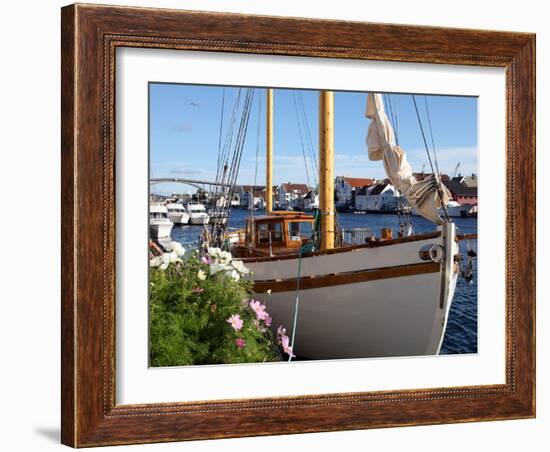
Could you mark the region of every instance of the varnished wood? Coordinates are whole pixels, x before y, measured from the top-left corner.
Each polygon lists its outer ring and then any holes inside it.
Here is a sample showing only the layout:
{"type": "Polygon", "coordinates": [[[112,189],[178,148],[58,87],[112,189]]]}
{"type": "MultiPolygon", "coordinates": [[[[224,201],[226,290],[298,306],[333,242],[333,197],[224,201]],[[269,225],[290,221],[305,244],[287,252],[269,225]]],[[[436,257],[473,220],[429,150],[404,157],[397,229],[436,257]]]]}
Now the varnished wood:
{"type": "MultiPolygon", "coordinates": [[[[375,248],[388,246],[403,243],[408,243],[416,241],[427,240],[442,236],[438,230],[433,232],[387,240],[370,241],[363,244],[353,245],[347,245],[331,249],[303,253],[302,258],[306,258],[308,257],[342,253],[369,248],[375,248]]],[[[289,259],[298,259],[298,252],[281,255],[261,257],[252,257],[242,259],[244,263],[275,261],[289,259]]]]}
{"type": "MultiPolygon", "coordinates": [[[[531,34],[287,18],[87,5],[63,7],[62,16],[62,284],[62,443],[80,447],[87,446],[368,428],[533,417],[535,410],[535,37],[531,34]],[[425,389],[202,402],[175,401],[171,403],[121,406],[115,403],[115,198],[114,85],[115,49],[123,46],[173,49],[303,56],[502,67],[506,72],[507,138],[505,155],[507,168],[506,235],[506,383],[501,385],[425,389]]],[[[492,149],[498,159],[505,150],[492,149]]]]}
{"type": "Polygon", "coordinates": [[[269,88],[267,89],[266,104],[266,213],[269,214],[273,211],[273,90],[269,88]]]}
{"type": "Polygon", "coordinates": [[[334,200],[334,96],[332,91],[319,91],[319,205],[320,209],[321,249],[326,250],[333,249],[335,241],[335,221],[334,217],[335,213],[334,200]]]}
{"type": "MultiPolygon", "coordinates": [[[[441,267],[440,263],[429,262],[423,263],[380,268],[331,274],[327,275],[307,276],[300,278],[300,290],[304,290],[335,286],[338,285],[358,283],[425,274],[439,272],[441,267]]],[[[297,278],[289,278],[280,280],[254,280],[254,291],[258,294],[266,293],[269,289],[273,293],[295,291],[297,286],[297,278]]]]}
{"type": "Polygon", "coordinates": [[[478,236],[478,234],[476,233],[472,233],[468,234],[458,234],[456,237],[456,239],[460,241],[465,240],[477,240],[478,236]]]}

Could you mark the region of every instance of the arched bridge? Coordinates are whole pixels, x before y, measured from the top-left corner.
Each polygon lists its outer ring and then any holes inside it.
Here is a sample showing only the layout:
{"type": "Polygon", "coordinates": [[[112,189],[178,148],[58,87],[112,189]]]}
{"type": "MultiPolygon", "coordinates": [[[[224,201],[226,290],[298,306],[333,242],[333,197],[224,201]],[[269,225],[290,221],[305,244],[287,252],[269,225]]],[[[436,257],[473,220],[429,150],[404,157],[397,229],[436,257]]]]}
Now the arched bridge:
{"type": "Polygon", "coordinates": [[[162,183],[179,183],[193,186],[199,189],[204,190],[204,185],[215,186],[224,186],[226,187],[230,185],[219,182],[205,181],[192,179],[180,178],[170,178],[164,177],[162,178],[150,178],[149,181],[151,185],[162,183]]]}

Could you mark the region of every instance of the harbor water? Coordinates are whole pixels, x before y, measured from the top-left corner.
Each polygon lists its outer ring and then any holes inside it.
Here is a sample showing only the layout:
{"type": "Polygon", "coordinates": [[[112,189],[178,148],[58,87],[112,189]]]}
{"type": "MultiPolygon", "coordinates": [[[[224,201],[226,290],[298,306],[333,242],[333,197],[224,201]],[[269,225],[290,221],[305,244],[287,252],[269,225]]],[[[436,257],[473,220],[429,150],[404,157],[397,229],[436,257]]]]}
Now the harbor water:
{"type": "MultiPolygon", "coordinates": [[[[477,353],[478,312],[477,307],[477,260],[474,260],[473,279],[469,284],[464,278],[459,277],[450,311],[444,339],[441,350],[441,354],[456,354],[477,353]]],[[[396,214],[368,214],[340,213],[338,217],[338,223],[340,227],[346,230],[359,227],[371,229],[377,236],[383,227],[391,227],[395,237],[399,229],[399,220],[396,214]]],[[[183,226],[174,226],[171,235],[172,239],[181,243],[187,248],[196,246],[197,242],[202,230],[203,226],[187,225],[183,226]]],[[[459,233],[464,234],[477,233],[477,218],[453,218],[459,233]]],[[[245,219],[249,215],[249,211],[242,209],[232,209],[229,221],[229,229],[243,228],[245,219]]],[[[421,233],[433,231],[437,228],[433,223],[418,216],[412,216],[413,233],[421,233]]],[[[468,247],[477,252],[477,241],[460,241],[462,254],[465,255],[468,247]]],[[[255,215],[262,215],[264,211],[256,211],[255,215]]]]}

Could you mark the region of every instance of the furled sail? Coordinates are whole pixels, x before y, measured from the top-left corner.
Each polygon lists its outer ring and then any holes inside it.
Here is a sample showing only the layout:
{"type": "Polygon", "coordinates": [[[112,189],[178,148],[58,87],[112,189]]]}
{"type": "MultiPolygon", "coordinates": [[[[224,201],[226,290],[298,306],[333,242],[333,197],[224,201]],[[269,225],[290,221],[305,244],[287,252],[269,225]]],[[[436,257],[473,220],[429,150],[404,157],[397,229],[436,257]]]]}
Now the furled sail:
{"type": "Polygon", "coordinates": [[[369,159],[375,161],[382,160],[386,174],[392,185],[396,187],[398,191],[408,199],[410,205],[418,211],[421,215],[437,224],[444,223],[439,214],[439,208],[447,205],[451,197],[447,188],[441,183],[437,174],[427,175],[422,181],[417,181],[413,175],[404,150],[396,144],[394,132],[385,110],[381,95],[377,93],[368,93],[366,117],[372,120],[366,137],[369,159]]]}

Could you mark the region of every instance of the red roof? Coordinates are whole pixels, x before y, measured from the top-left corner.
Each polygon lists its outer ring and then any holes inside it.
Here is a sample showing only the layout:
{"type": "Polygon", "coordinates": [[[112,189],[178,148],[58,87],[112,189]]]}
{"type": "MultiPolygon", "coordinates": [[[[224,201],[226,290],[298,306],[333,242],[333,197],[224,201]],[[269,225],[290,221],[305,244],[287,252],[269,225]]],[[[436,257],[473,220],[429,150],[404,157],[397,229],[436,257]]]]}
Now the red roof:
{"type": "Polygon", "coordinates": [[[373,185],[376,182],[372,179],[368,178],[359,178],[343,177],[343,178],[351,187],[356,188],[361,188],[361,187],[373,185]]]}
{"type": "Polygon", "coordinates": [[[294,191],[301,194],[305,194],[309,192],[310,191],[306,184],[302,184],[284,183],[280,185],[284,188],[285,192],[294,192],[294,191]]]}
{"type": "MultiPolygon", "coordinates": [[[[422,172],[422,173],[417,172],[412,174],[416,181],[421,181],[432,174],[433,173],[426,173],[422,172]]],[[[445,174],[441,174],[441,176],[440,177],[442,182],[446,182],[450,180],[449,176],[445,174]]]]}

